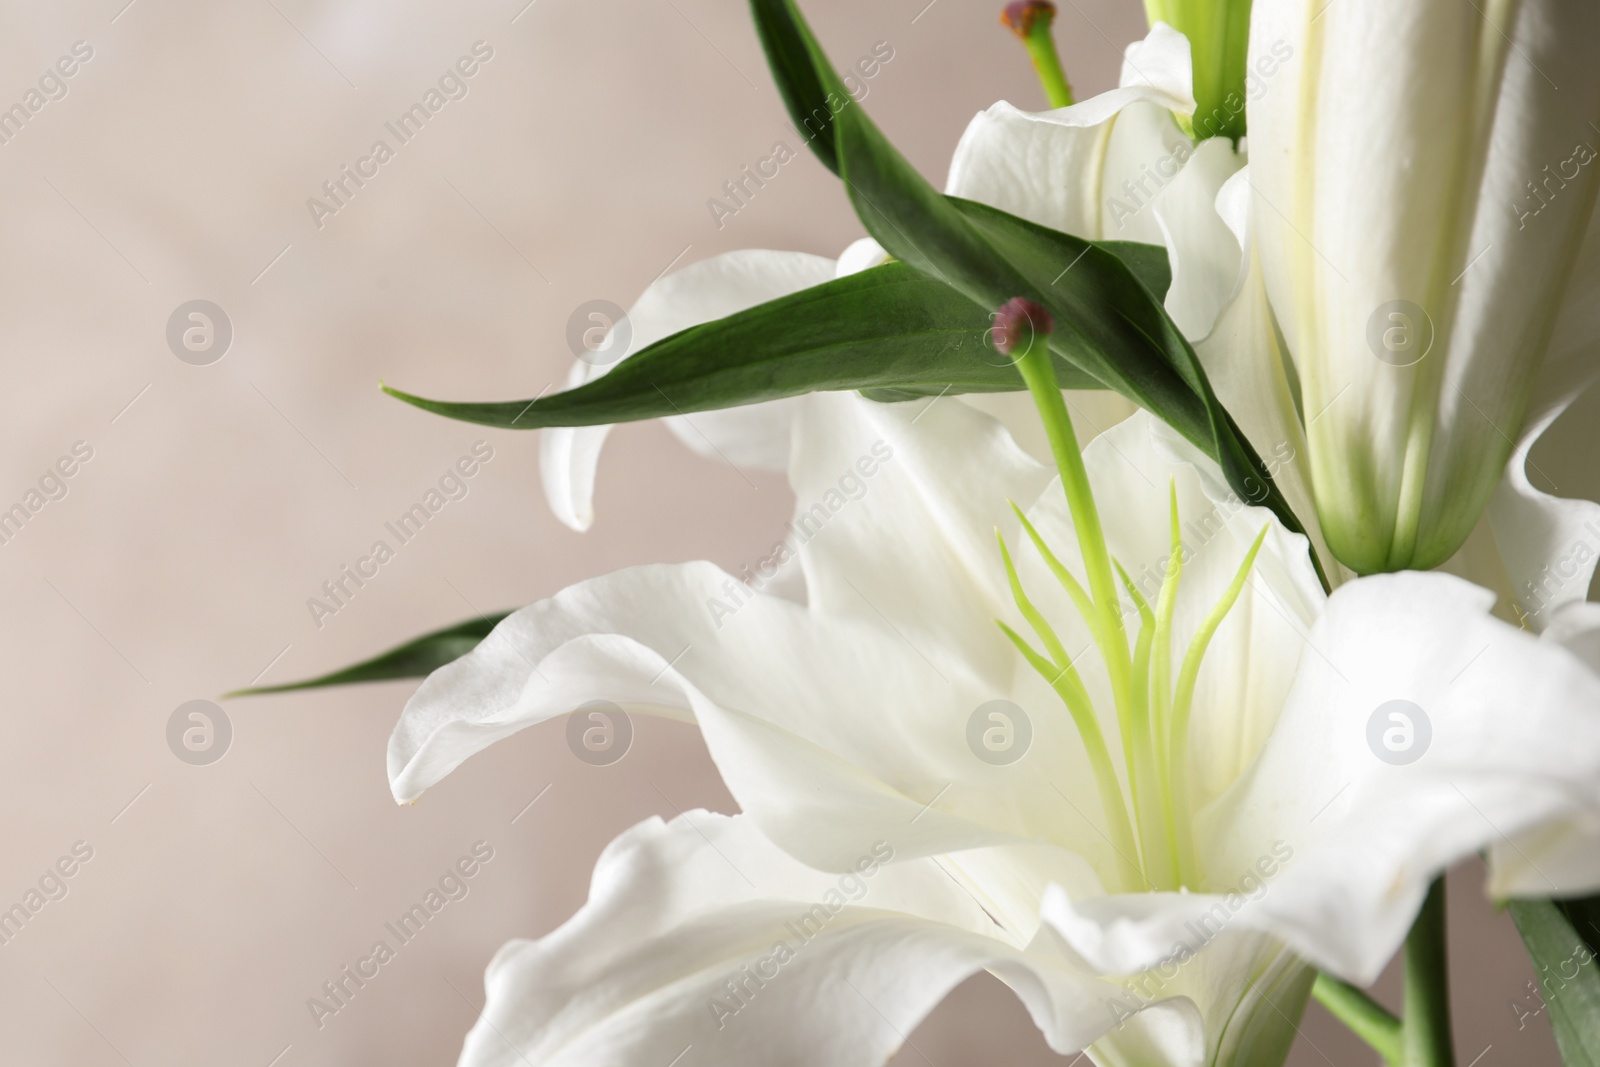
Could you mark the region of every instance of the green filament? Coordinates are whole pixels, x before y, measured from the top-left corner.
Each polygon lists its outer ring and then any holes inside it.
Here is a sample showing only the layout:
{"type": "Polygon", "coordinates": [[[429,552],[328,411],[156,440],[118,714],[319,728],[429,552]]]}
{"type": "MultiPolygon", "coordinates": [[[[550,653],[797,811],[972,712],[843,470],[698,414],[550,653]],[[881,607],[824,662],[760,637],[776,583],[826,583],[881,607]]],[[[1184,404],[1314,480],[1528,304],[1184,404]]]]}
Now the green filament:
{"type": "Polygon", "coordinates": [[[1189,790],[1189,744],[1191,707],[1202,660],[1212,638],[1240,595],[1270,527],[1263,526],[1223,596],[1203,621],[1193,637],[1181,667],[1173,702],[1172,728],[1170,734],[1172,775],[1169,780],[1175,801],[1175,843],[1178,849],[1179,873],[1184,885],[1201,877],[1194,851],[1192,820],[1189,790]]]}

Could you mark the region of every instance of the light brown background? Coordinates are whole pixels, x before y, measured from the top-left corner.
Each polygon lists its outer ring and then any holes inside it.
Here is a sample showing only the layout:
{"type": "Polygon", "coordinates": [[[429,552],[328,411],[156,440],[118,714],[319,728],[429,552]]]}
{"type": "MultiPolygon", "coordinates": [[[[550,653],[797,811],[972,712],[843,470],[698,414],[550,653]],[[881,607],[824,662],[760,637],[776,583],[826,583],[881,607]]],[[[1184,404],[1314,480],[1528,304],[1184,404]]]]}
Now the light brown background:
{"type": "MultiPolygon", "coordinates": [[[[0,955],[0,1026],[7,1062],[83,1066],[450,1064],[482,1001],[480,971],[502,940],[546,933],[581,904],[598,850],[635,820],[693,806],[732,807],[692,729],[642,722],[630,756],[610,769],[581,765],[566,749],[558,722],[525,732],[470,763],[410,809],[389,800],[384,746],[408,685],[228,702],[236,736],[221,763],[192,768],[167,750],[165,722],[181,701],[328,669],[475,611],[522,605],[583,577],[637,562],[709,558],[731,568],[759,557],[788,511],[784,482],[691,457],[655,425],[620,429],[602,463],[596,529],[579,537],[550,518],[538,490],[535,438],[432,419],[379,394],[379,378],[428,395],[476,399],[531,397],[566,373],[568,314],[594,297],[627,304],[667,266],[750,245],[834,254],[861,232],[832,176],[803,155],[719,231],[705,207],[722,182],[793,137],[771,86],[743,4],[729,0],[506,0],[429,4],[347,0],[67,0],[0,4],[0,107],[81,39],[95,56],[0,154],[1,505],[8,505],[78,439],[95,457],[0,555],[3,600],[0,903],[10,904],[79,839],[95,856],[0,955]],[[304,1003],[479,838],[496,852],[470,889],[319,1032],[304,1003]],[[470,489],[319,630],[304,603],[480,437],[497,451],[470,489]],[[319,231],[304,204],[480,38],[495,54],[456,100],[319,231]],[[212,367],[183,365],[164,342],[167,315],[197,296],[220,303],[236,329],[231,351],[212,367]]],[[[996,24],[997,0],[815,0],[807,6],[832,53],[847,61],[888,40],[896,56],[872,83],[865,106],[936,182],[967,119],[996,99],[1043,105],[1021,50],[996,24]]],[[[1457,885],[1460,1058],[1483,1067],[1557,1062],[1543,1021],[1519,1032],[1511,1006],[1530,974],[1508,922],[1481,904],[1476,871],[1457,885]]],[[[944,1066],[1055,1062],[1005,989],[986,977],[967,983],[915,1034],[897,1062],[944,1066]]],[[[1142,33],[1143,13],[1129,0],[1063,2],[1058,38],[1080,94],[1113,84],[1122,44],[1142,33]]],[[[1367,1064],[1374,1059],[1313,1007],[1294,1064],[1367,1064]]]]}

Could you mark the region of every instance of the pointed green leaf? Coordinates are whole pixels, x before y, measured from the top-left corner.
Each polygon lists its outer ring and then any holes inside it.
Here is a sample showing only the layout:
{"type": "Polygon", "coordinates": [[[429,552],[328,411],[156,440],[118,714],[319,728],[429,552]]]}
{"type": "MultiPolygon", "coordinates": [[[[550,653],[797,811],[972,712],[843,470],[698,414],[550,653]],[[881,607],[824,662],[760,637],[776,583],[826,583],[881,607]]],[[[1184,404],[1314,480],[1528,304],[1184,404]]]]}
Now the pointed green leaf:
{"type": "MultiPolygon", "coordinates": [[[[466,421],[513,429],[606,424],[717,409],[828,390],[862,390],[898,399],[953,393],[1021,390],[1023,385],[1014,367],[987,344],[989,314],[958,293],[900,263],[890,263],[786,296],[719,320],[691,327],[628,356],[607,374],[578,388],[529,401],[466,403],[428,400],[385,387],[392,395],[431,412],[466,421]]],[[[1058,369],[1065,388],[1103,388],[1086,374],[1063,362],[1058,369]]]]}
{"type": "Polygon", "coordinates": [[[1563,905],[1548,901],[1518,901],[1508,906],[1534,962],[1544,1004],[1565,1067],[1600,1067],[1600,967],[1593,944],[1598,932],[1579,932],[1578,924],[1586,924],[1596,905],[1591,901],[1563,905]]]}
{"type": "Polygon", "coordinates": [[[478,617],[421,636],[367,660],[328,674],[296,682],[270,686],[246,688],[226,693],[225,697],[238,697],[424,676],[474,649],[509,612],[478,617]]]}

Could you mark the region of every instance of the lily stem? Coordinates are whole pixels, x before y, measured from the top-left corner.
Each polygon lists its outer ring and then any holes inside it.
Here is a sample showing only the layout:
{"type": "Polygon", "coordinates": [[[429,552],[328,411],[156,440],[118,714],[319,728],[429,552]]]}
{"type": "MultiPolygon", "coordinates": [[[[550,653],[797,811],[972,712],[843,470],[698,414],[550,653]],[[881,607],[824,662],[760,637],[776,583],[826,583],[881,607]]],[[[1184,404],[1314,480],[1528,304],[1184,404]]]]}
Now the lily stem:
{"type": "Polygon", "coordinates": [[[1380,1054],[1390,1067],[1400,1067],[1402,1054],[1402,1021],[1365,992],[1350,984],[1326,974],[1318,974],[1312,993],[1320,1003],[1354,1033],[1380,1054]]]}
{"type": "Polygon", "coordinates": [[[1022,40],[1029,54],[1052,109],[1057,109],[1074,104],[1074,96],[1061,65],[1052,34],[1055,6],[1047,0],[1015,0],[1004,7],[1000,21],[1022,40]]]}
{"type": "Polygon", "coordinates": [[[1402,1067],[1455,1067],[1449,998],[1445,882],[1442,876],[1432,884],[1405,944],[1404,987],[1404,1015],[1401,1027],[1402,1067]]]}
{"type": "Polygon", "coordinates": [[[1051,108],[1056,109],[1074,105],[1074,92],[1067,80],[1054,43],[1049,23],[1042,20],[1043,26],[1023,39],[1051,108]]]}

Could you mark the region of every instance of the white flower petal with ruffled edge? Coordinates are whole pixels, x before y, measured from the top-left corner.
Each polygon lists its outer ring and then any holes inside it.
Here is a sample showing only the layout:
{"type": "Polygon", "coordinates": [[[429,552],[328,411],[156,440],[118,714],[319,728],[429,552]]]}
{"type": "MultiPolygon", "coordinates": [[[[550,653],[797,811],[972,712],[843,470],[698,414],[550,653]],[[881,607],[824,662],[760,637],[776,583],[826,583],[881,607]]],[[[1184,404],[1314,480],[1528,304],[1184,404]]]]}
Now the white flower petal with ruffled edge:
{"type": "MultiPolygon", "coordinates": [[[[693,264],[653,282],[626,313],[631,331],[629,351],[633,353],[676,332],[830,280],[834,276],[835,261],[806,253],[740,249],[693,264]]],[[[769,404],[669,417],[665,421],[671,432],[701,455],[720,456],[737,465],[782,470],[787,458],[788,422],[792,414],[792,401],[777,401],[769,404]]],[[[610,426],[550,427],[542,431],[540,464],[547,500],[559,520],[577,530],[586,530],[593,522],[593,494],[598,457],[610,426]]],[[[569,374],[568,389],[600,377],[615,365],[595,366],[580,361],[569,374]]]]}
{"type": "Polygon", "coordinates": [[[1220,191],[1245,163],[1226,138],[1211,138],[1196,146],[1188,162],[1172,177],[1153,209],[1159,228],[1159,242],[1168,247],[1173,279],[1164,305],[1184,336],[1201,339],[1210,334],[1220,312],[1241,286],[1241,248],[1249,245],[1238,240],[1217,208],[1220,191]]]}
{"type": "Polygon", "coordinates": [[[1071,1053],[1095,1038],[1114,1021],[1102,1006],[1108,987],[1050,950],[1050,935],[1026,950],[1005,943],[979,907],[925,859],[887,864],[899,851],[889,838],[868,845],[841,876],[804,867],[768,843],[746,819],[692,811],[666,824],[652,818],[614,840],[597,862],[589,902],[564,925],[538,941],[513,941],[501,949],[486,971],[487,1006],[465,1042],[463,1067],[508,1067],[522,1063],[661,1067],[669,1062],[702,1065],[766,1063],[813,1067],[881,1064],[949,990],[976,971],[991,970],[1015,989],[1054,1049],[1071,1053]]]}
{"type": "MultiPolygon", "coordinates": [[[[1165,902],[1122,896],[1075,902],[1053,897],[1045,913],[1080,954],[1109,969],[1150,967],[1202,914],[1224,915],[1231,930],[1260,930],[1278,936],[1311,963],[1361,984],[1372,982],[1403,939],[1431,879],[1456,860],[1560,819],[1600,810],[1600,676],[1575,656],[1488,616],[1493,596],[1451,575],[1408,573],[1359,579],[1339,589],[1311,633],[1288,701],[1256,764],[1201,817],[1201,857],[1215,892],[1165,902]],[[1391,765],[1369,742],[1371,725],[1402,727],[1380,710],[1401,700],[1423,754],[1408,765],[1391,765]],[[1261,889],[1242,884],[1254,872],[1261,889]]],[[[1568,895],[1600,888],[1593,880],[1559,883],[1545,870],[1545,894],[1568,895]]]]}
{"type": "MultiPolygon", "coordinates": [[[[567,714],[598,698],[631,712],[697,721],[726,784],[742,807],[791,853],[820,868],[850,863],[865,841],[893,832],[902,855],[934,853],[1008,840],[1007,826],[983,826],[930,801],[973,759],[959,729],[927,730],[929,708],[976,707],[995,691],[956,662],[936,671],[889,628],[834,619],[821,626],[805,608],[777,597],[753,596],[731,618],[713,613],[737,583],[708,563],[634,568],[574,586],[503,621],[472,653],[433,673],[408,703],[390,742],[388,770],[396,800],[411,801],[470,756],[510,733],[567,714]]],[[[1058,738],[1045,749],[1065,749],[1058,738]]]]}

